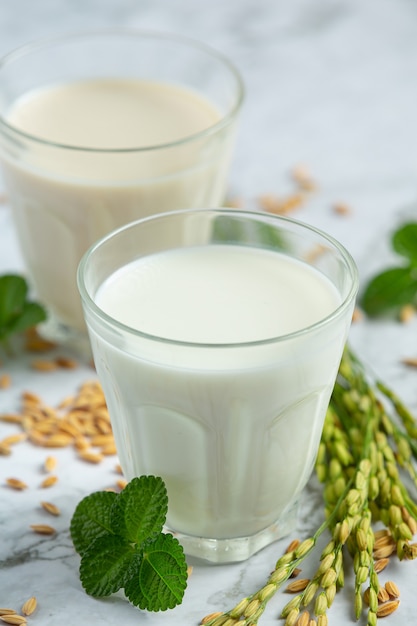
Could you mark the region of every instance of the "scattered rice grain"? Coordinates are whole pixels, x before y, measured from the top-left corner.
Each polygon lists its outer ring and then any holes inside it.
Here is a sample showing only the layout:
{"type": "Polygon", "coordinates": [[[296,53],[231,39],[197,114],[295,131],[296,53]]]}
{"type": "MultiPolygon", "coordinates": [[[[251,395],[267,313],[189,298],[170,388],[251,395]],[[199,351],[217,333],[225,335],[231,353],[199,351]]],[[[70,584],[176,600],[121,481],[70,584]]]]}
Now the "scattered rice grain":
{"type": "Polygon", "coordinates": [[[385,617],[392,614],[392,613],[398,609],[399,604],[399,600],[393,600],[395,601],[390,601],[383,604],[378,607],[376,612],[377,618],[380,618],[385,617]]]}
{"type": "Polygon", "coordinates": [[[2,443],[6,445],[13,445],[27,439],[27,435],[24,433],[19,433],[11,435],[10,435],[4,438],[0,443],[2,443]]]}
{"type": "Polygon", "coordinates": [[[56,533],[56,529],[49,525],[45,524],[33,524],[29,526],[34,532],[39,534],[46,535],[52,535],[56,533]]]}
{"type": "Polygon", "coordinates": [[[3,442],[5,441],[0,441],[0,456],[8,456],[11,454],[11,450],[10,446],[5,443],[3,442]]]}
{"type": "Polygon", "coordinates": [[[41,505],[43,509],[52,515],[57,516],[61,514],[60,510],[57,506],[52,503],[44,501],[41,501],[41,505]]]}
{"type": "Polygon", "coordinates": [[[6,479],[6,484],[10,487],[16,490],[23,490],[28,488],[28,486],[26,483],[19,479],[11,477],[6,479]]]}
{"type": "Polygon", "coordinates": [[[0,389],[6,389],[10,387],[12,382],[11,377],[9,374],[4,374],[0,375],[0,389]]]}
{"type": "Polygon", "coordinates": [[[390,559],[388,558],[381,558],[383,559],[376,560],[374,564],[374,569],[376,573],[379,573],[383,571],[388,565],[390,561],[390,559]]]}
{"type": "Polygon", "coordinates": [[[399,316],[399,321],[402,323],[407,323],[411,321],[414,317],[416,312],[415,307],[412,305],[405,305],[400,309],[399,316]]]}
{"type": "Polygon", "coordinates": [[[0,420],[7,423],[12,423],[21,424],[23,419],[21,415],[17,414],[9,413],[5,413],[7,414],[3,414],[0,416],[0,420]]]}
{"type": "Polygon", "coordinates": [[[55,475],[50,475],[43,480],[40,485],[41,488],[48,488],[56,484],[58,480],[58,477],[55,475]]]}
{"type": "Polygon", "coordinates": [[[351,207],[347,204],[343,202],[337,202],[333,204],[333,210],[336,214],[346,216],[344,215],[349,215],[353,212],[352,211],[351,207]]]}
{"type": "Polygon", "coordinates": [[[57,465],[57,461],[56,457],[52,456],[47,456],[44,462],[44,470],[49,473],[55,469],[57,465]]]}
{"type": "Polygon", "coordinates": [[[28,616],[33,614],[37,606],[37,602],[36,597],[32,596],[34,597],[29,598],[23,605],[21,611],[23,614],[28,616]]]}
{"type": "Polygon", "coordinates": [[[389,595],[385,587],[380,587],[380,588],[377,594],[378,602],[380,604],[382,604],[386,602],[390,599],[389,595]]]}
{"type": "Polygon", "coordinates": [[[58,366],[55,361],[49,360],[37,359],[33,361],[32,360],[31,365],[32,369],[37,370],[35,371],[49,372],[58,369],[58,366]]]}
{"type": "Polygon", "coordinates": [[[78,367],[78,363],[73,359],[68,358],[66,357],[60,356],[55,359],[55,363],[60,367],[66,369],[75,369],[78,367]]]}
{"type": "Polygon", "coordinates": [[[102,454],[93,452],[87,449],[85,450],[79,450],[78,453],[78,457],[83,460],[90,463],[96,464],[100,463],[103,459],[103,455],[102,454]]]}
{"type": "Polygon", "coordinates": [[[387,581],[385,584],[385,588],[388,594],[390,599],[397,599],[400,595],[400,591],[397,585],[392,581],[387,581]]]}
{"type": "Polygon", "coordinates": [[[18,625],[27,624],[27,622],[26,617],[16,614],[8,614],[0,616],[0,620],[8,624],[15,625],[20,626],[18,625]]]}
{"type": "Polygon", "coordinates": [[[46,447],[55,448],[66,447],[72,444],[74,440],[73,436],[68,434],[62,433],[53,434],[48,437],[46,437],[43,445],[46,447]]]}
{"type": "Polygon", "coordinates": [[[407,366],[410,367],[417,368],[417,357],[408,357],[410,358],[406,358],[402,359],[402,363],[407,366]]]}

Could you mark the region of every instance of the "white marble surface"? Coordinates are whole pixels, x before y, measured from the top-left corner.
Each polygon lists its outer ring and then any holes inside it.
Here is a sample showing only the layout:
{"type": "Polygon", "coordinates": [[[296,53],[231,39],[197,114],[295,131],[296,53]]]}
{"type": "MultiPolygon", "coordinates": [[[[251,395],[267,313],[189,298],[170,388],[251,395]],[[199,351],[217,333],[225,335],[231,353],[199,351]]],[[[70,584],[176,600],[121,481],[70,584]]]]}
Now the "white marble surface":
{"type": "MultiPolygon", "coordinates": [[[[0,54],[43,35],[104,26],[122,25],[183,33],[209,43],[228,55],[241,70],[248,89],[230,182],[231,195],[241,197],[249,208],[256,204],[256,197],[263,193],[285,194],[294,188],[288,171],[296,164],[305,162],[320,188],[294,216],[329,231],[350,249],[358,265],[362,282],[390,260],[387,244],[390,228],[407,218],[417,218],[417,4],[411,0],[298,0],[279,3],[273,0],[117,0],[15,0],[2,3],[0,18],[0,54]],[[353,208],[349,216],[340,216],[331,211],[334,202],[345,202],[353,208]]],[[[45,626],[76,621],[80,625],[132,624],[197,624],[206,613],[227,608],[262,585],[287,542],[278,542],[243,564],[212,566],[195,564],[183,605],[165,614],[140,614],[120,597],[95,601],[82,591],[78,578],[78,561],[69,539],[68,524],[76,503],[87,493],[114,484],[114,457],[98,467],[76,461],[70,450],[57,451],[59,482],[47,494],[64,512],[55,521],[58,535],[52,538],[36,536],[28,527],[31,523],[51,521],[37,504],[45,495],[39,488],[45,450],[21,443],[10,457],[0,457],[0,605],[18,609],[28,596],[36,595],[40,606],[30,621],[45,626]],[[14,492],[3,485],[7,476],[16,476],[30,484],[25,492],[14,492]]],[[[407,401],[417,413],[417,370],[407,369],[400,362],[403,356],[417,357],[417,319],[406,325],[389,322],[363,321],[352,328],[350,342],[362,358],[407,401]]],[[[28,358],[22,355],[12,359],[4,359],[0,373],[11,373],[13,387],[0,391],[0,411],[16,411],[22,389],[38,392],[52,405],[76,390],[77,385],[94,374],[85,364],[72,372],[36,373],[30,369],[28,358]]],[[[415,622],[417,563],[393,564],[388,576],[398,582],[402,595],[400,610],[388,619],[392,626],[415,622]]],[[[0,272],[23,269],[10,220],[9,207],[0,205],[0,272]]],[[[313,482],[305,494],[296,535],[305,536],[315,530],[321,519],[320,491],[313,482]]],[[[353,624],[350,593],[352,580],[348,579],[346,588],[328,614],[333,625],[353,624]]],[[[272,625],[288,597],[279,592],[259,624],[272,625]]],[[[0,423],[0,438],[17,430],[13,426],[0,423]]]]}

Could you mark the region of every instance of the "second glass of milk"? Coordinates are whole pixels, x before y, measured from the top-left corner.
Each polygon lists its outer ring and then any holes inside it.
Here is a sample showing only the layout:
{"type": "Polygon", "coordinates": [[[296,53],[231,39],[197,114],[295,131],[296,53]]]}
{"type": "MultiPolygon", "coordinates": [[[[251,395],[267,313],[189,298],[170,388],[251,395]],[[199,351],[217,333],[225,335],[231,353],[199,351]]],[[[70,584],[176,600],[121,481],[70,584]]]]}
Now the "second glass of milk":
{"type": "Polygon", "coordinates": [[[0,64],[0,151],[6,188],[12,208],[22,253],[37,296],[50,311],[49,333],[62,338],[86,332],[76,285],[76,269],[82,255],[93,242],[119,226],[154,213],[191,207],[220,206],[224,202],[227,176],[233,143],[237,116],[242,102],[243,90],[239,74],[229,61],[205,46],[176,36],[120,30],[113,30],[62,37],[26,46],[8,55],[0,64]]]}
{"type": "Polygon", "coordinates": [[[97,371],[106,396],[121,464],[127,480],[147,473],[163,477],[169,496],[167,528],[178,535],[187,553],[213,562],[240,561],[294,529],[298,499],[313,469],[324,419],[350,325],[358,284],[355,264],[347,251],[330,236],[293,220],[252,212],[223,209],[203,209],[165,213],[125,226],[96,243],[84,256],[79,268],[78,281],[97,371]]]}

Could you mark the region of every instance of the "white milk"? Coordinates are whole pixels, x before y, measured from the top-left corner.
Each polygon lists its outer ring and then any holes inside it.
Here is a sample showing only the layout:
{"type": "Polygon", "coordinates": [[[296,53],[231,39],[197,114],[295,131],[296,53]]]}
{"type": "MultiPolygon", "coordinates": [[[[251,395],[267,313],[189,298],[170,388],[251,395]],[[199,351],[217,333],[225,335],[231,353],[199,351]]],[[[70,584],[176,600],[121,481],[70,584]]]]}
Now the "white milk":
{"type": "Polygon", "coordinates": [[[307,328],[332,314],[342,298],[327,278],[307,265],[278,253],[247,247],[217,244],[166,251],[143,258],[118,270],[101,285],[94,300],[105,313],[140,332],[133,336],[120,330],[113,336],[91,319],[90,333],[97,370],[107,396],[121,462],[127,479],[143,474],[157,474],[165,479],[169,497],[168,526],[172,529],[193,536],[219,539],[250,536],[274,524],[301,491],[311,473],[321,433],[325,410],[331,393],[347,330],[346,316],[290,338],[272,339],[307,328]],[[165,340],[140,336],[142,332],[165,340]],[[191,342],[195,345],[182,345],[177,341],[191,342]]]}
{"type": "Polygon", "coordinates": [[[136,149],[171,143],[194,135],[216,124],[221,116],[212,104],[196,93],[178,85],[134,80],[103,79],[56,85],[30,92],[16,101],[6,117],[13,127],[36,138],[11,137],[3,151],[5,180],[13,207],[22,250],[39,298],[49,306],[61,322],[80,330],[84,327],[76,284],[76,271],[79,260],[89,245],[118,226],[153,213],[187,207],[218,206],[224,200],[226,171],[229,163],[232,138],[229,127],[216,135],[179,143],[174,147],[140,151],[136,149]]]}

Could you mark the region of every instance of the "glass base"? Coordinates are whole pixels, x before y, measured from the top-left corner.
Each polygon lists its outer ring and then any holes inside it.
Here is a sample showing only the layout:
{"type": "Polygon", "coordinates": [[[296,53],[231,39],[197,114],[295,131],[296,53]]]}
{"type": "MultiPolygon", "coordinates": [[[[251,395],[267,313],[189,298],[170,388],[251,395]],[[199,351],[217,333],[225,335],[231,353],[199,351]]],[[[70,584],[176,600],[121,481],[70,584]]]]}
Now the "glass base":
{"type": "Polygon", "coordinates": [[[178,539],[182,546],[186,555],[194,557],[217,564],[238,562],[246,560],[265,547],[291,533],[295,528],[297,523],[298,505],[298,501],[295,501],[283,514],[276,522],[267,528],[251,536],[228,539],[216,539],[199,537],[187,535],[177,532],[173,532],[174,536],[178,539]]]}

